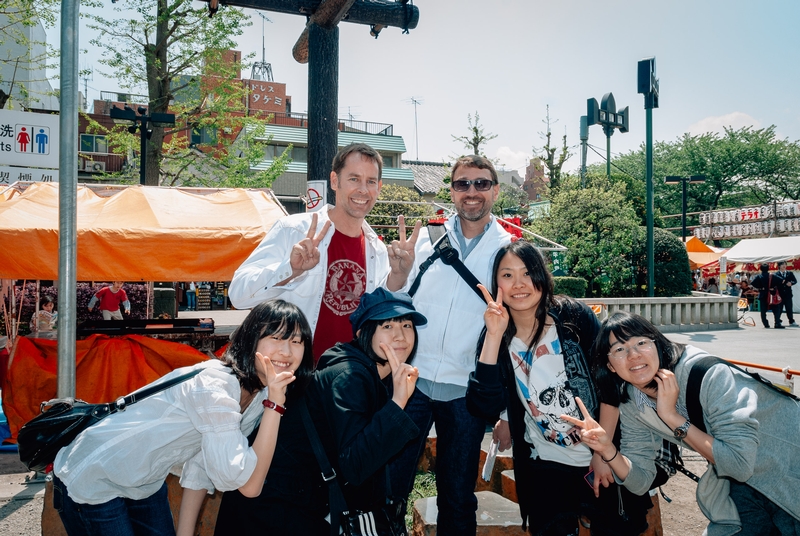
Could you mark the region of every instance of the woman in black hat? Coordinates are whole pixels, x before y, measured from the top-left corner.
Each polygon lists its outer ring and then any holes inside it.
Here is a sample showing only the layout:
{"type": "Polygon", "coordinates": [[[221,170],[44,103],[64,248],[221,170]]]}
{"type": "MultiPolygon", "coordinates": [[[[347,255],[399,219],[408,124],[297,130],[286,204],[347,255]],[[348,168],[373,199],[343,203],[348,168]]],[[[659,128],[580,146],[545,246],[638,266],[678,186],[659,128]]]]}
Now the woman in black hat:
{"type": "MultiPolygon", "coordinates": [[[[417,326],[427,324],[427,319],[416,311],[408,295],[379,288],[362,296],[358,307],[350,317],[354,338],[350,343],[340,343],[323,353],[319,361],[314,380],[306,391],[305,401],[328,460],[336,474],[349,511],[378,512],[386,507],[389,486],[386,468],[387,462],[420,432],[403,410],[415,387],[418,371],[409,364],[417,350],[417,326]]],[[[343,512],[331,512],[328,503],[328,491],[301,420],[283,420],[273,464],[260,497],[248,500],[236,492],[226,493],[221,505],[215,535],[256,533],[274,535],[329,535],[332,531],[324,518],[329,511],[335,524],[343,512]]],[[[381,536],[388,534],[377,530],[381,536]]]]}

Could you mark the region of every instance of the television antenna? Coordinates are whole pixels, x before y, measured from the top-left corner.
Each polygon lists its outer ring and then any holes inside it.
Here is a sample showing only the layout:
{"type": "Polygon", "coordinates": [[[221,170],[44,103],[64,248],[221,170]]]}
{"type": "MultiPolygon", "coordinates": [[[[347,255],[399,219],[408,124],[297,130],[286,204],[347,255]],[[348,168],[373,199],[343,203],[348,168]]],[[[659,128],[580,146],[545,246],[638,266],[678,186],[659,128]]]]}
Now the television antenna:
{"type": "Polygon", "coordinates": [[[81,71],[80,75],[82,80],[84,84],[83,101],[83,111],[86,112],[88,107],[88,82],[93,80],[93,68],[89,67],[84,67],[81,71]]]}
{"type": "Polygon", "coordinates": [[[423,99],[412,96],[412,97],[404,100],[407,104],[411,104],[414,106],[415,126],[415,138],[416,156],[416,160],[419,160],[418,143],[418,133],[417,110],[417,106],[424,103],[423,99]]]}
{"type": "Polygon", "coordinates": [[[258,11],[258,15],[262,18],[262,60],[253,64],[251,75],[251,79],[272,82],[274,82],[271,64],[266,62],[265,55],[265,22],[273,23],[273,21],[258,11]]]}

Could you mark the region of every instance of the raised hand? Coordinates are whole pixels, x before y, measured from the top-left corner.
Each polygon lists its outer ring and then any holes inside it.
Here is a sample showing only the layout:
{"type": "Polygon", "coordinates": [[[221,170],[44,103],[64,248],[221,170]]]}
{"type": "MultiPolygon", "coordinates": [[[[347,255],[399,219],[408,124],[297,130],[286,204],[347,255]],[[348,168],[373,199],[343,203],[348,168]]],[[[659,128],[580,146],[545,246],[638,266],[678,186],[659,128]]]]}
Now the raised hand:
{"type": "Polygon", "coordinates": [[[380,343],[380,347],[389,363],[391,371],[393,384],[393,395],[392,399],[400,408],[404,408],[408,400],[414,392],[416,381],[419,374],[417,368],[410,365],[399,360],[391,347],[384,343],[380,343]]]}
{"type": "Polygon", "coordinates": [[[656,405],[658,415],[665,423],[679,421],[682,423],[684,419],[681,417],[676,417],[677,413],[676,405],[680,389],[674,373],[666,369],[660,369],[654,377],[654,379],[658,385],[656,405]],[[677,418],[672,420],[671,417],[677,418]]]}
{"type": "Polygon", "coordinates": [[[578,396],[575,400],[580,409],[584,419],[580,420],[565,414],[560,415],[561,419],[574,425],[581,429],[581,438],[583,442],[593,450],[602,454],[610,447],[614,452],[609,453],[609,458],[613,455],[616,450],[612,442],[612,438],[607,433],[592,417],[578,396]]]}
{"type": "Polygon", "coordinates": [[[300,275],[304,272],[313,268],[319,263],[320,258],[319,245],[327,233],[331,225],[330,221],[326,222],[319,233],[315,233],[318,221],[318,214],[314,212],[309,229],[305,238],[293,246],[290,255],[290,264],[293,272],[292,277],[296,277],[300,275]]]}
{"type": "Polygon", "coordinates": [[[387,248],[391,271],[395,275],[405,281],[413,266],[415,257],[415,247],[422,223],[419,219],[415,224],[414,228],[410,237],[407,237],[407,233],[404,216],[400,215],[398,219],[399,231],[399,240],[393,240],[387,248]]]}
{"type": "Polygon", "coordinates": [[[259,377],[268,389],[268,399],[279,405],[284,405],[286,400],[286,387],[296,379],[292,371],[284,371],[276,373],[269,357],[265,356],[259,352],[256,352],[256,369],[259,377]]]}
{"type": "Polygon", "coordinates": [[[484,319],[487,330],[487,335],[491,337],[500,337],[504,334],[509,322],[509,315],[507,310],[503,305],[503,292],[501,288],[498,288],[498,294],[495,300],[483,284],[479,284],[478,287],[487,303],[487,308],[484,314],[484,319]]]}

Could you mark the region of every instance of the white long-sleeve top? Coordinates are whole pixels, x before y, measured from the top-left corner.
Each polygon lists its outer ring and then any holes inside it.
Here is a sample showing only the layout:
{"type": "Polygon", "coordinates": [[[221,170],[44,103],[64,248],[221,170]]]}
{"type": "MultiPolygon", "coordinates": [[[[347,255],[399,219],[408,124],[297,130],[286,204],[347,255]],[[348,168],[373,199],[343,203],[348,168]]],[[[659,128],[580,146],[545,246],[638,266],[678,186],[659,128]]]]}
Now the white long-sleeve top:
{"type": "MultiPolygon", "coordinates": [[[[231,302],[238,309],[251,308],[270,298],[280,298],[298,306],[307,318],[314,334],[325,288],[328,265],[327,251],[335,230],[332,224],[319,246],[320,259],[317,265],[283,286],[274,286],[291,276],[290,254],[293,246],[305,238],[311,225],[312,213],[302,213],[284,217],[277,221],[259,245],[236,271],[227,293],[231,302]]],[[[366,243],[365,250],[367,283],[365,292],[371,292],[386,281],[389,271],[387,248],[365,221],[362,225],[366,243]]],[[[324,209],[318,212],[317,232],[330,220],[328,213],[331,205],[327,205],[324,209]]]]}
{"type": "Polygon", "coordinates": [[[241,388],[238,380],[220,360],[212,359],[194,366],[178,369],[164,376],[162,380],[182,375],[193,369],[203,368],[201,373],[186,381],[142,400],[86,429],[69,445],[59,451],[54,463],[54,473],[67,487],[70,497],[78,503],[99,504],[118,497],[141,500],[158,491],[173,466],[184,464],[180,484],[185,488],[229,491],[245,484],[255,470],[257,459],[255,452],[248,445],[247,438],[263,413],[262,401],[268,396],[266,388],[257,393],[242,415],[240,411],[241,388]]]}

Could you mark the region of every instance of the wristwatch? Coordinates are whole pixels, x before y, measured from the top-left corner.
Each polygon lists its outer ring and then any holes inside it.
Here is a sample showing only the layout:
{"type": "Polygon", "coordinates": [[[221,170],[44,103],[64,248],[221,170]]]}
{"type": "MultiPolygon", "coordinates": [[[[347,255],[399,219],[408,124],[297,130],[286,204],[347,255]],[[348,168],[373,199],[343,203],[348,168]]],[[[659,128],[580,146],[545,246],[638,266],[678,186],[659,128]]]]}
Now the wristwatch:
{"type": "Polygon", "coordinates": [[[682,439],[686,437],[690,426],[690,421],[687,419],[682,425],[678,427],[673,430],[674,437],[678,439],[682,439]]]}

